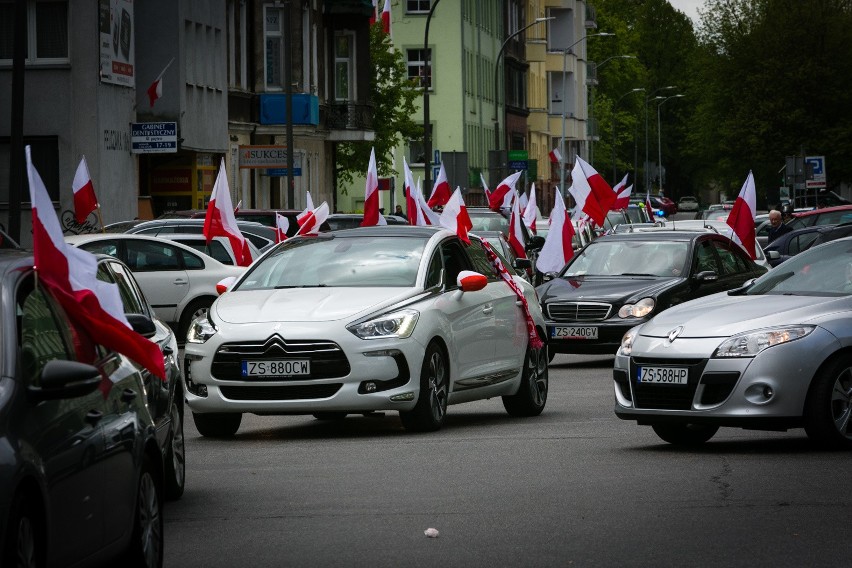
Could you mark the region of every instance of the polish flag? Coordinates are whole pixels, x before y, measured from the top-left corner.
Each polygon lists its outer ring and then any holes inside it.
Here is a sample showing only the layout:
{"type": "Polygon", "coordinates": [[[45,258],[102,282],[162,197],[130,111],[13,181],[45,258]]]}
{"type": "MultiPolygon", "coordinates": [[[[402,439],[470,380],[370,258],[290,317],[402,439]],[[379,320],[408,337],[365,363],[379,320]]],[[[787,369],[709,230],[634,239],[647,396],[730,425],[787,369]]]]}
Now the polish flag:
{"type": "Polygon", "coordinates": [[[726,222],[732,229],[732,240],[740,244],[749,254],[752,259],[756,259],[756,241],[754,220],[756,209],[756,190],[753,175],[750,171],[729,215],[726,222]]]}
{"type": "Polygon", "coordinates": [[[529,192],[529,196],[527,204],[522,213],[522,217],[525,224],[533,234],[536,234],[536,226],[537,204],[535,189],[535,184],[532,182],[529,192]]]}
{"type": "Polygon", "coordinates": [[[372,10],[371,15],[369,19],[369,23],[371,26],[376,23],[377,17],[377,0],[372,0],[372,10]]]}
{"type": "Polygon", "coordinates": [[[417,204],[417,224],[423,226],[440,226],[440,220],[439,215],[432,210],[429,206],[419,187],[418,187],[415,193],[417,204]]]}
{"type": "Polygon", "coordinates": [[[483,175],[481,171],[480,173],[480,178],[484,193],[487,199],[491,200],[490,199],[491,192],[490,191],[483,175]]]}
{"type": "Polygon", "coordinates": [[[237,214],[240,209],[242,204],[242,200],[240,200],[235,207],[234,210],[235,215],[237,214]]]}
{"type": "Polygon", "coordinates": [[[521,224],[523,221],[520,209],[520,199],[513,200],[510,218],[508,236],[508,242],[515,254],[519,258],[526,258],[525,249],[523,242],[523,234],[521,224]]]}
{"type": "Polygon", "coordinates": [[[300,225],[296,236],[313,236],[318,235],[321,225],[327,220],[329,212],[328,203],[324,201],[320,206],[308,213],[308,215],[300,225]]]}
{"type": "Polygon", "coordinates": [[[150,107],[153,108],[155,101],[162,97],[163,92],[162,89],[162,79],[164,74],[174,60],[173,57],[153,82],[147,89],[147,94],[149,98],[150,107]]]}
{"type": "Polygon", "coordinates": [[[67,245],[64,241],[62,229],[45,186],[31,160],[31,149],[27,145],[25,152],[31,202],[34,267],[40,284],[47,288],[75,323],[85,330],[93,341],[110,349],[125,355],[160,378],[166,379],[163,354],[158,345],[135,332],[126,318],[118,287],[113,283],[104,282],[97,278],[97,258],[89,252],[67,245]]]}
{"type": "Polygon", "coordinates": [[[445,205],[450,198],[451,192],[443,162],[442,162],[430,196],[427,203],[430,208],[445,205]]]}
{"type": "Polygon", "coordinates": [[[81,224],[84,223],[89,214],[94,211],[99,207],[85,157],[83,156],[77,168],[73,181],[72,187],[76,221],[81,224]]]}
{"type": "Polygon", "coordinates": [[[654,209],[651,202],[650,197],[650,190],[647,190],[646,195],[645,206],[649,217],[651,222],[654,222],[654,209]]]}
{"type": "Polygon", "coordinates": [[[276,234],[277,232],[276,242],[282,242],[287,239],[287,233],[289,229],[289,219],[281,214],[276,212],[276,234]]]}
{"type": "Polygon", "coordinates": [[[462,197],[460,188],[457,188],[445,205],[439,219],[440,225],[456,233],[463,242],[470,244],[468,233],[473,227],[472,223],[468,214],[462,197]]]}
{"type": "Polygon", "coordinates": [[[489,208],[495,211],[499,211],[505,204],[505,201],[510,192],[515,191],[515,184],[524,171],[519,171],[505,178],[491,193],[489,197],[489,208]]]}
{"type": "Polygon", "coordinates": [[[383,31],[386,34],[390,34],[391,30],[391,5],[390,0],[385,0],[385,1],[381,16],[383,31]]]}
{"type": "Polygon", "coordinates": [[[555,163],[559,163],[562,161],[562,157],[561,153],[558,148],[559,147],[555,147],[549,154],[550,162],[555,163]]]}
{"type": "Polygon", "coordinates": [[[297,217],[297,222],[301,225],[303,219],[307,217],[315,208],[309,191],[306,191],[306,207],[297,217]]]}
{"type": "Polygon", "coordinates": [[[629,201],[633,186],[626,187],[626,183],[628,178],[628,174],[625,174],[624,178],[617,184],[613,187],[613,191],[616,195],[616,199],[613,205],[613,209],[626,209],[629,205],[629,201]]]}
{"type": "Polygon", "coordinates": [[[208,243],[216,236],[223,236],[228,238],[239,266],[249,266],[253,261],[247,240],[243,236],[236,223],[225,167],[224,159],[222,159],[219,170],[207,208],[203,231],[208,243]]]}
{"type": "Polygon", "coordinates": [[[577,156],[575,165],[572,171],[573,186],[569,189],[577,204],[577,208],[587,213],[598,226],[603,227],[607,212],[612,209],[616,196],[609,184],[603,179],[593,167],[577,156]]]}
{"type": "Polygon", "coordinates": [[[364,218],[360,226],[366,226],[387,225],[385,218],[380,213],[379,192],[376,162],[374,148],[371,151],[367,174],[365,188],[364,218]]]}
{"type": "Polygon", "coordinates": [[[410,225],[419,226],[430,226],[439,224],[438,217],[428,206],[419,186],[415,186],[413,179],[413,175],[405,159],[403,157],[404,163],[405,193],[408,221],[410,225]]]}
{"type": "Polygon", "coordinates": [[[575,233],[572,221],[568,216],[565,204],[560,192],[557,189],[554,206],[550,215],[550,228],[545,239],[545,243],[539,254],[536,264],[537,270],[543,273],[559,272],[574,255],[572,242],[575,233]]]}

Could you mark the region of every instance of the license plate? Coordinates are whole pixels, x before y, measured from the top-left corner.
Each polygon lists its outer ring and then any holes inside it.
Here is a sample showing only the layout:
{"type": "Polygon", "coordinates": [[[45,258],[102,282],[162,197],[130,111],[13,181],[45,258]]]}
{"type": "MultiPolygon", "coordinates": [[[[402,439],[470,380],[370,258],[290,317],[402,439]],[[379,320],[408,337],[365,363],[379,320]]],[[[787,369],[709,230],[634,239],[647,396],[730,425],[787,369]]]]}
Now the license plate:
{"type": "Polygon", "coordinates": [[[639,367],[637,375],[637,383],[662,384],[675,384],[682,385],[688,383],[688,369],[679,367],[639,367]]]}
{"type": "Polygon", "coordinates": [[[588,339],[598,339],[598,328],[593,326],[573,327],[552,327],[551,338],[558,339],[579,339],[583,340],[588,339]]]}
{"type": "Polygon", "coordinates": [[[242,376],[247,377],[270,376],[301,376],[310,374],[310,360],[266,360],[264,361],[242,361],[242,376]]]}

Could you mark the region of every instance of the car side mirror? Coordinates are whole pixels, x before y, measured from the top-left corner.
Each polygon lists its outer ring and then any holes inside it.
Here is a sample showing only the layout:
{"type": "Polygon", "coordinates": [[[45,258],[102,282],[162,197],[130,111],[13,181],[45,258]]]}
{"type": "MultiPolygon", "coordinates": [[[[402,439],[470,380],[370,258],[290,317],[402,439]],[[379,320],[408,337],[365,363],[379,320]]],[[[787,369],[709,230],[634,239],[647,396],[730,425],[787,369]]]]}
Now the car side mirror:
{"type": "Polygon", "coordinates": [[[94,392],[102,382],[101,372],[95,366],[74,361],[56,359],[47,362],[42,369],[38,386],[32,385],[27,387],[28,394],[36,400],[53,400],[80,397],[94,392]]]}
{"type": "Polygon", "coordinates": [[[535,235],[536,236],[531,236],[525,248],[526,251],[535,251],[539,250],[543,248],[545,242],[545,238],[541,236],[535,235]]]}
{"type": "Polygon", "coordinates": [[[487,285],[488,281],[487,277],[479,273],[465,270],[466,271],[461,271],[457,277],[457,286],[464,292],[471,292],[481,290],[487,285]]]}
{"type": "Polygon", "coordinates": [[[219,295],[223,294],[233,285],[236,280],[236,276],[231,276],[223,279],[216,283],[216,290],[219,295]]]}
{"type": "Polygon", "coordinates": [[[532,268],[532,263],[530,259],[522,258],[517,258],[514,260],[513,267],[518,270],[527,269],[532,268]]]}
{"type": "Polygon", "coordinates": [[[779,260],[781,257],[780,252],[777,250],[770,250],[768,251],[764,251],[767,258],[767,259],[772,260],[779,260]]]}
{"type": "Polygon", "coordinates": [[[548,282],[554,280],[558,275],[558,273],[554,272],[548,272],[543,275],[542,280],[544,282],[548,282]]]}
{"type": "Polygon", "coordinates": [[[141,314],[125,314],[125,315],[133,330],[144,337],[148,339],[156,335],[156,327],[152,319],[145,315],[141,314]]]}
{"type": "Polygon", "coordinates": [[[694,277],[695,282],[712,282],[717,280],[718,276],[715,271],[709,270],[705,271],[698,272],[694,277]]]}

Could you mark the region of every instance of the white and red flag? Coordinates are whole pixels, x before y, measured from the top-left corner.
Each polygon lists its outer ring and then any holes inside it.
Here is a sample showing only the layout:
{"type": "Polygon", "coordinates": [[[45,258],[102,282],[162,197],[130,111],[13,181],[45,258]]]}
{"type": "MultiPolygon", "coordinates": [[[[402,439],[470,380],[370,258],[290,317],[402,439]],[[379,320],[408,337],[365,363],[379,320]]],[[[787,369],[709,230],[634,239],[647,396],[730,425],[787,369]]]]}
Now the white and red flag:
{"type": "Polygon", "coordinates": [[[523,209],[522,216],[524,223],[534,235],[536,232],[536,228],[537,204],[535,188],[535,184],[532,183],[528,193],[529,195],[525,208],[523,209]]]}
{"type": "Polygon", "coordinates": [[[253,261],[248,243],[237,226],[226,173],[224,159],[222,159],[217,177],[211,194],[206,213],[203,231],[208,243],[216,236],[223,236],[228,238],[239,266],[249,266],[253,261]]]}
{"type": "Polygon", "coordinates": [[[235,215],[237,214],[240,209],[242,204],[242,200],[240,200],[235,207],[234,210],[235,215]]]}
{"type": "Polygon", "coordinates": [[[415,186],[413,179],[413,175],[405,159],[403,157],[404,163],[405,193],[408,221],[410,225],[422,226],[439,225],[438,217],[428,206],[419,186],[415,186]]]}
{"type": "Polygon", "coordinates": [[[512,202],[509,227],[507,240],[517,258],[526,258],[523,231],[521,225],[523,221],[520,209],[520,199],[516,199],[512,202]]]}
{"type": "Polygon", "coordinates": [[[559,272],[573,256],[573,238],[575,233],[572,221],[567,214],[566,206],[560,192],[557,189],[554,206],[550,215],[550,228],[536,262],[536,267],[541,273],[559,272]]]}
{"type": "Polygon", "coordinates": [[[749,254],[752,259],[756,259],[756,240],[754,219],[756,211],[756,190],[753,175],[750,171],[729,215],[726,222],[732,229],[732,240],[739,243],[749,254]]]}
{"type": "Polygon", "coordinates": [[[158,345],[138,334],[131,327],[125,315],[118,287],[113,283],[104,282],[97,278],[97,258],[88,252],[65,243],[62,230],[44,183],[32,163],[30,146],[25,149],[32,215],[34,269],[41,284],[48,288],[73,321],[87,332],[94,342],[125,355],[157,376],[165,380],[164,356],[158,345]]]}
{"type": "Polygon", "coordinates": [[[626,173],[623,179],[613,187],[613,191],[616,195],[616,198],[613,204],[613,209],[624,209],[628,207],[633,185],[626,187],[628,176],[626,173]]]}
{"type": "Polygon", "coordinates": [[[645,205],[650,221],[654,223],[654,210],[650,198],[650,191],[649,188],[646,192],[646,196],[645,205]]]}
{"type": "Polygon", "coordinates": [[[276,212],[276,242],[281,242],[287,239],[287,233],[289,229],[289,220],[287,217],[276,212]]]}
{"type": "Polygon", "coordinates": [[[481,171],[480,174],[480,178],[483,189],[486,199],[490,199],[490,195],[491,193],[489,189],[485,179],[481,171]]]}
{"type": "Polygon", "coordinates": [[[324,201],[320,206],[310,211],[306,218],[299,224],[298,236],[317,236],[322,225],[328,219],[329,209],[327,203],[324,201]]]}
{"type": "Polygon", "coordinates": [[[315,208],[309,190],[306,193],[306,206],[304,210],[298,215],[296,219],[301,227],[302,222],[315,208]]]}
{"type": "Polygon", "coordinates": [[[377,0],[372,0],[372,10],[371,15],[369,19],[369,23],[371,26],[376,23],[377,19],[377,11],[378,7],[377,4],[377,0]]]}
{"type": "Polygon", "coordinates": [[[615,194],[609,185],[592,166],[577,155],[575,165],[572,171],[572,186],[569,190],[577,203],[575,214],[577,209],[584,211],[599,226],[603,228],[607,212],[611,210],[615,199],[615,194]]]}
{"type": "Polygon", "coordinates": [[[83,156],[77,168],[72,185],[75,214],[76,221],[81,224],[84,223],[89,214],[96,210],[99,206],[85,157],[83,156]]]}
{"type": "Polygon", "coordinates": [[[174,58],[172,58],[162,71],[147,89],[147,94],[149,98],[150,107],[154,106],[155,101],[162,97],[163,93],[162,86],[162,79],[164,74],[174,60],[174,58]]]}
{"type": "Polygon", "coordinates": [[[427,203],[430,208],[441,206],[447,203],[451,195],[451,191],[443,162],[441,162],[438,175],[435,180],[432,191],[427,203]]]}
{"type": "Polygon", "coordinates": [[[515,184],[524,171],[519,171],[507,177],[493,190],[489,196],[489,208],[495,211],[498,211],[505,206],[505,202],[510,192],[515,191],[515,184]]]}
{"type": "Polygon", "coordinates": [[[460,188],[457,188],[445,205],[439,219],[440,225],[456,233],[463,242],[470,244],[468,233],[473,227],[471,220],[467,212],[460,188]]]}
{"type": "Polygon", "coordinates": [[[390,34],[391,30],[391,4],[390,0],[385,0],[384,6],[381,15],[382,24],[383,32],[386,34],[390,34]]]}
{"type": "Polygon", "coordinates": [[[559,163],[562,161],[562,157],[561,153],[558,148],[559,147],[555,147],[549,154],[550,161],[553,163],[559,163]]]}
{"type": "Polygon", "coordinates": [[[371,151],[366,179],[365,190],[364,217],[360,226],[366,226],[387,225],[385,218],[381,215],[380,208],[378,180],[374,147],[371,151]]]}

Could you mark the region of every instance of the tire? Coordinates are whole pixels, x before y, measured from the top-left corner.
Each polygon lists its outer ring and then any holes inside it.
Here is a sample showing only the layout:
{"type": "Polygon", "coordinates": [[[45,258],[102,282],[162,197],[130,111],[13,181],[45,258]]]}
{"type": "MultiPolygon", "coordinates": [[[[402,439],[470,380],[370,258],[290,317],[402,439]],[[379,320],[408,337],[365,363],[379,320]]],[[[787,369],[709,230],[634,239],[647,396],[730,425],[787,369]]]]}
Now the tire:
{"type": "Polygon", "coordinates": [[[19,494],[14,499],[9,523],[6,529],[5,550],[1,551],[0,565],[7,566],[21,566],[29,568],[37,568],[45,566],[45,543],[44,526],[41,514],[34,509],[25,495],[19,494]]]}
{"type": "Polygon", "coordinates": [[[505,409],[509,415],[519,417],[528,417],[540,415],[546,405],[549,384],[548,361],[548,354],[547,343],[540,349],[528,348],[525,356],[520,387],[515,395],[501,397],[505,409]]]}
{"type": "Polygon", "coordinates": [[[433,341],[428,346],[425,353],[420,375],[420,390],[417,402],[412,411],[400,412],[400,417],[404,427],[409,431],[422,432],[436,431],[440,429],[445,419],[448,401],[449,383],[449,368],[447,358],[442,348],[437,342],[433,341]]]}
{"type": "Polygon", "coordinates": [[[182,346],[185,342],[189,327],[194,319],[202,315],[206,314],[215,299],[210,297],[204,297],[193,301],[185,308],[180,317],[177,333],[177,340],[182,346]]]}
{"type": "Polygon", "coordinates": [[[337,421],[345,419],[347,417],[347,413],[343,412],[318,412],[313,414],[314,418],[318,420],[325,421],[337,421]]]}
{"type": "Polygon", "coordinates": [[[183,424],[183,414],[176,399],[172,406],[170,413],[172,428],[165,457],[164,476],[164,495],[167,500],[177,500],[183,495],[185,486],[185,442],[183,424]]]}
{"type": "Polygon", "coordinates": [[[850,419],[852,392],[852,362],[847,358],[840,358],[827,365],[815,378],[806,401],[804,410],[805,429],[809,438],[819,446],[829,449],[852,449],[852,419],[850,419]]]}
{"type": "Polygon", "coordinates": [[[699,446],[711,439],[719,429],[719,426],[704,425],[685,423],[667,423],[665,424],[653,424],[652,427],[655,433],[664,441],[677,446],[692,447],[699,446]]]}
{"type": "Polygon", "coordinates": [[[241,423],[242,413],[193,413],[193,420],[197,429],[202,436],[214,438],[228,438],[233,436],[237,431],[241,423]]]}
{"type": "Polygon", "coordinates": [[[146,455],[143,459],[142,469],[137,489],[136,502],[133,513],[134,519],[133,530],[127,552],[125,565],[143,568],[161,568],[163,564],[163,555],[164,521],[162,513],[162,504],[161,481],[157,475],[150,459],[146,455]]]}

